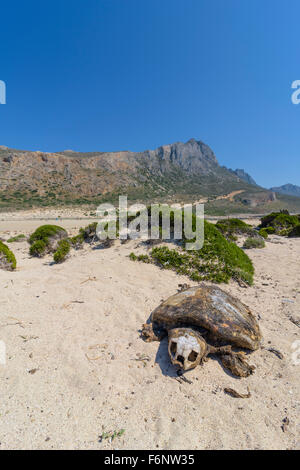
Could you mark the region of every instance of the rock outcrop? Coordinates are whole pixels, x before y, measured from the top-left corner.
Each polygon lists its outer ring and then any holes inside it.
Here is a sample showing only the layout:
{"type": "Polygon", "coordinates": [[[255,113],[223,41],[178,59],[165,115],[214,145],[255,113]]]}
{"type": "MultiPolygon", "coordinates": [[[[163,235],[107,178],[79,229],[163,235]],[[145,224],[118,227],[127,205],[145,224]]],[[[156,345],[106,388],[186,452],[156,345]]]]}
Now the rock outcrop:
{"type": "Polygon", "coordinates": [[[230,171],[234,174],[239,178],[249,184],[253,185],[257,185],[254,179],[243,169],[238,169],[234,170],[230,169],[228,170],[230,171]]]}

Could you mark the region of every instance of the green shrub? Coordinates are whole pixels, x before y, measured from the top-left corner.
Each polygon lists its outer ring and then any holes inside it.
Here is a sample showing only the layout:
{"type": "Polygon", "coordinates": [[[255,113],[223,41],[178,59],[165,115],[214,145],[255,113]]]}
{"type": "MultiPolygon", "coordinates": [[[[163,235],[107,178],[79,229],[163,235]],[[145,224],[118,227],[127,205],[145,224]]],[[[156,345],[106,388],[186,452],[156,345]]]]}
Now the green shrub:
{"type": "Polygon", "coordinates": [[[61,227],[54,225],[43,225],[36,229],[34,233],[30,236],[29,241],[30,244],[33,244],[35,241],[40,240],[47,242],[47,239],[55,237],[59,238],[63,238],[67,236],[67,233],[65,229],[61,227]]]}
{"type": "Polygon", "coordinates": [[[136,253],[131,252],[129,256],[129,258],[133,261],[137,261],[138,259],[137,255],[134,254],[136,253]]]}
{"type": "Polygon", "coordinates": [[[29,252],[31,256],[39,257],[43,257],[47,252],[48,251],[47,248],[48,248],[46,243],[42,240],[36,240],[30,247],[29,252]]]}
{"type": "Polygon", "coordinates": [[[147,255],[139,254],[141,255],[134,255],[136,254],[132,252],[131,254],[130,252],[129,258],[133,261],[141,261],[145,263],[151,263],[151,258],[147,255]]]}
{"type": "Polygon", "coordinates": [[[273,229],[275,234],[283,236],[287,236],[291,230],[295,227],[300,224],[298,216],[293,216],[288,213],[288,211],[282,211],[280,212],[274,212],[262,218],[259,228],[273,229]]]}
{"type": "Polygon", "coordinates": [[[24,241],[25,237],[26,238],[24,234],[19,234],[21,235],[18,235],[7,240],[7,243],[11,243],[15,242],[24,241]]]}
{"type": "Polygon", "coordinates": [[[220,220],[216,223],[216,227],[217,227],[222,231],[226,232],[228,229],[239,230],[243,232],[252,227],[243,221],[239,219],[235,218],[231,218],[229,219],[224,219],[220,220]]]}
{"type": "Polygon", "coordinates": [[[268,232],[266,228],[261,228],[263,229],[260,229],[258,233],[259,233],[259,235],[265,239],[269,238],[268,237],[268,232]]]}
{"type": "Polygon", "coordinates": [[[70,251],[70,242],[67,240],[62,239],[58,244],[57,250],[56,251],[53,256],[54,262],[56,263],[60,263],[64,261],[65,261],[66,258],[70,251]]]}
{"type": "Polygon", "coordinates": [[[29,251],[31,256],[35,256],[42,257],[47,253],[56,251],[59,240],[67,238],[67,234],[66,230],[61,227],[54,225],[43,225],[38,228],[29,238],[29,242],[31,246],[29,251]]]}
{"type": "Polygon", "coordinates": [[[244,243],[243,246],[243,248],[247,249],[256,248],[264,248],[265,246],[265,242],[263,239],[251,238],[247,238],[244,243]]]}
{"type": "MultiPolygon", "coordinates": [[[[251,285],[253,282],[254,269],[251,261],[244,251],[234,243],[228,241],[213,224],[204,221],[204,246],[199,250],[185,250],[186,239],[182,248],[171,249],[165,246],[157,247],[153,248],[146,262],[151,261],[162,268],[175,270],[179,274],[188,275],[193,281],[207,280],[215,282],[228,282],[231,278],[244,281],[251,285]]],[[[139,257],[132,253],[129,258],[136,261],[139,257]]]]}
{"type": "Polygon", "coordinates": [[[231,218],[229,219],[219,220],[215,225],[218,230],[230,241],[237,241],[237,236],[235,235],[240,235],[247,234],[251,236],[255,237],[257,233],[250,225],[239,219],[235,218],[231,218]]]}
{"type": "Polygon", "coordinates": [[[16,260],[15,256],[11,250],[9,249],[7,245],[0,241],[0,268],[8,270],[15,270],[16,268],[16,260]]]}

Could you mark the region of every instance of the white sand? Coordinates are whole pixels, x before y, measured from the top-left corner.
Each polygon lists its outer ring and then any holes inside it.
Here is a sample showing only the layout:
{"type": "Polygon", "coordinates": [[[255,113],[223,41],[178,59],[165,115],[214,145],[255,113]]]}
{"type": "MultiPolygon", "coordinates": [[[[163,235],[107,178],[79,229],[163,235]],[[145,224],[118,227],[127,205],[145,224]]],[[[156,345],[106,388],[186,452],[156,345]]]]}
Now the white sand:
{"type": "MultiPolygon", "coordinates": [[[[300,448],[299,431],[299,365],[293,364],[292,343],[300,340],[299,329],[289,318],[300,318],[300,239],[286,239],[273,237],[263,250],[249,250],[256,269],[255,286],[245,289],[234,283],[220,286],[238,297],[250,307],[259,319],[265,348],[276,347],[284,356],[283,360],[264,348],[252,354],[250,360],[257,368],[254,375],[246,379],[236,379],[226,373],[218,361],[213,359],[185,375],[194,383],[179,383],[167,356],[166,339],[161,343],[144,343],[139,336],[139,329],[160,301],[175,293],[179,282],[194,284],[186,278],[153,266],[130,261],[127,256],[134,249],[136,241],[120,246],[118,242],[113,248],[93,250],[89,247],[74,253],[63,265],[51,265],[51,257],[36,259],[29,257],[27,242],[11,244],[17,258],[18,270],[14,273],[0,271],[0,339],[7,344],[7,365],[0,365],[0,449],[293,449],[300,448]],[[224,386],[246,394],[248,385],[251,392],[250,399],[237,399],[224,394],[224,386]],[[111,442],[107,439],[99,442],[101,433],[125,429],[125,433],[111,442]],[[149,356],[150,362],[136,361],[139,354],[149,356]],[[281,426],[287,416],[289,423],[284,433],[281,426]]],[[[33,228],[20,221],[20,226],[1,225],[0,237],[29,232],[33,228]]],[[[83,223],[72,221],[71,228],[83,223]]]]}

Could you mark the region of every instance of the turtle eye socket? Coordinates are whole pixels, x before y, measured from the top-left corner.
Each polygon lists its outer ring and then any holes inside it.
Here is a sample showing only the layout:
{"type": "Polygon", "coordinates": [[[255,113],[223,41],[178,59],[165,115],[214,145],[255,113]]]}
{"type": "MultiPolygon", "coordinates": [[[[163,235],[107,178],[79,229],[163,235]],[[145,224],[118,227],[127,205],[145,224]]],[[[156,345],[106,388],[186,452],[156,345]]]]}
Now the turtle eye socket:
{"type": "Polygon", "coordinates": [[[177,356],[177,360],[183,367],[184,363],[184,357],[180,355],[177,356]]]}
{"type": "Polygon", "coordinates": [[[177,352],[177,344],[174,342],[172,342],[170,348],[170,350],[173,356],[175,357],[177,352]]]}
{"type": "Polygon", "coordinates": [[[188,361],[191,362],[195,362],[197,358],[198,354],[198,353],[192,350],[188,357],[188,361]]]}

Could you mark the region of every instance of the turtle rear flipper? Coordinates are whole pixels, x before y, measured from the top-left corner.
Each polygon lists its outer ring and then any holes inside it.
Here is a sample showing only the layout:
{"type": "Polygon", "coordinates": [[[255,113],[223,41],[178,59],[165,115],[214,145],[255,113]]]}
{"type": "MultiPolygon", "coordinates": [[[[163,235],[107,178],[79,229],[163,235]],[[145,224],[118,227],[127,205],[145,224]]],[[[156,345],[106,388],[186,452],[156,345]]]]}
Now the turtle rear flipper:
{"type": "Polygon", "coordinates": [[[229,353],[221,354],[220,357],[221,361],[224,367],[228,369],[235,375],[241,377],[247,377],[253,373],[255,366],[249,364],[245,359],[244,353],[240,352],[227,352],[229,353]]]}

